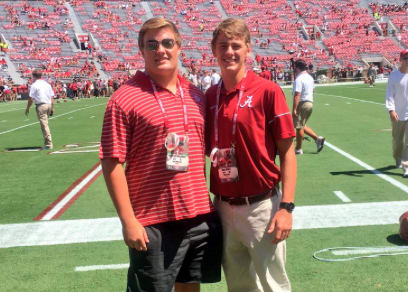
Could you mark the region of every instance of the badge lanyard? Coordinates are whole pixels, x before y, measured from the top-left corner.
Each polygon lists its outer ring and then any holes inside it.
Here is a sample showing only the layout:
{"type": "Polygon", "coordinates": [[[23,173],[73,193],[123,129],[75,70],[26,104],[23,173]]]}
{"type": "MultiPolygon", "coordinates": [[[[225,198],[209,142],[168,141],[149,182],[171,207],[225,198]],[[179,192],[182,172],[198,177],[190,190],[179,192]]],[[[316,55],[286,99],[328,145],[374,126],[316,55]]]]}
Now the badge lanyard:
{"type": "MultiPolygon", "coordinates": [[[[218,147],[219,141],[218,123],[219,105],[220,95],[222,84],[222,79],[221,79],[218,84],[216,99],[216,104],[214,122],[215,146],[216,147],[218,147]]],[[[232,134],[232,140],[233,140],[232,144],[234,145],[234,141],[236,132],[236,125],[238,113],[239,106],[244,92],[246,80],[246,74],[245,74],[240,87],[237,105],[236,105],[233,117],[232,134]]]]}
{"type": "MultiPolygon", "coordinates": [[[[163,115],[165,126],[166,129],[169,130],[169,119],[164,107],[156,86],[151,78],[149,77],[154,94],[156,100],[160,107],[161,111],[163,115]]],[[[181,98],[183,110],[184,120],[184,129],[187,135],[188,131],[188,124],[187,107],[185,103],[184,94],[182,87],[179,81],[177,83],[181,98]]]]}

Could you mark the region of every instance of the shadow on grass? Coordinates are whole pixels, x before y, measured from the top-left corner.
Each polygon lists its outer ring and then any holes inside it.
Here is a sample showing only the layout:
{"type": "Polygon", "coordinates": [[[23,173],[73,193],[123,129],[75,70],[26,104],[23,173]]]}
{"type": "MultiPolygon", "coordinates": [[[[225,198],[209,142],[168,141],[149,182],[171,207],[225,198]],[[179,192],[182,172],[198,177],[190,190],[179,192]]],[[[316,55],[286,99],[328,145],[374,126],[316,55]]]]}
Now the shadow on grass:
{"type": "Polygon", "coordinates": [[[335,175],[342,175],[355,176],[360,177],[367,174],[375,174],[379,173],[388,175],[393,176],[402,176],[402,171],[401,169],[397,169],[394,165],[390,165],[385,167],[379,168],[372,170],[358,170],[348,171],[330,172],[330,174],[335,175]],[[398,172],[392,172],[389,170],[393,170],[398,172]]]}
{"type": "Polygon", "coordinates": [[[19,147],[7,148],[6,147],[5,152],[19,152],[19,151],[23,152],[28,151],[26,152],[33,151],[40,151],[42,148],[42,146],[30,146],[26,147],[19,147]]]}
{"type": "Polygon", "coordinates": [[[392,244],[400,246],[408,246],[408,242],[404,241],[400,236],[399,234],[392,234],[387,237],[387,241],[392,244]]]}

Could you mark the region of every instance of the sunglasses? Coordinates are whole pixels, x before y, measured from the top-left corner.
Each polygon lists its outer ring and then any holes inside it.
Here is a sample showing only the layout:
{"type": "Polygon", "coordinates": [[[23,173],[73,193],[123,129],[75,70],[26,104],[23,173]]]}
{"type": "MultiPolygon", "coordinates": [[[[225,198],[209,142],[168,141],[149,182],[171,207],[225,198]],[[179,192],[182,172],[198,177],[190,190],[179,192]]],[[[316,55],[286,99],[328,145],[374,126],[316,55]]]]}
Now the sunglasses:
{"type": "Polygon", "coordinates": [[[160,43],[166,49],[171,49],[173,48],[175,44],[175,40],[173,39],[164,39],[160,41],[154,40],[148,40],[146,43],[146,49],[150,51],[157,51],[159,47],[160,43]]]}

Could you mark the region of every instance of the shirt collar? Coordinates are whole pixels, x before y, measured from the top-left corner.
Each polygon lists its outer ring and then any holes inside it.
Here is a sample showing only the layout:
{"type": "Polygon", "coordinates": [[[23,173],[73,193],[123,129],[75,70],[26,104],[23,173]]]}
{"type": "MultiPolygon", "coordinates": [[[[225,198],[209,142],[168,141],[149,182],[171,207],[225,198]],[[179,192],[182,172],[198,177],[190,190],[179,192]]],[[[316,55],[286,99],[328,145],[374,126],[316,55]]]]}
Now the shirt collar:
{"type": "MultiPolygon", "coordinates": [[[[228,92],[227,93],[224,84],[221,89],[221,94],[224,95],[229,95],[233,93],[237,92],[241,89],[241,85],[244,79],[244,77],[236,86],[232,91],[228,92]]],[[[246,75],[246,80],[245,89],[248,89],[251,85],[252,81],[256,75],[253,71],[249,70],[246,75]]]]}

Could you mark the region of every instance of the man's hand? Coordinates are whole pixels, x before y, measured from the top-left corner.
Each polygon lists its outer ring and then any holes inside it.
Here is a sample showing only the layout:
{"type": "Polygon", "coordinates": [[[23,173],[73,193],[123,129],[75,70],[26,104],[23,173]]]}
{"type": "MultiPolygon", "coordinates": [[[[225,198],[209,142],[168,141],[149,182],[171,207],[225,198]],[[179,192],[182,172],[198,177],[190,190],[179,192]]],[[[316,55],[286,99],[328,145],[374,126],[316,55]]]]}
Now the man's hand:
{"type": "Polygon", "coordinates": [[[50,112],[50,116],[53,116],[54,112],[54,108],[52,107],[50,112]]]}
{"type": "Polygon", "coordinates": [[[286,240],[289,236],[292,229],[292,214],[290,213],[285,209],[280,209],[275,215],[272,219],[268,232],[270,234],[274,233],[274,237],[272,241],[273,244],[277,244],[281,241],[286,240]]]}
{"type": "Polygon", "coordinates": [[[391,110],[389,113],[391,121],[398,121],[399,118],[398,115],[395,110],[391,110]]]}
{"type": "Polygon", "coordinates": [[[293,116],[296,116],[297,118],[298,114],[296,109],[297,108],[293,109],[293,116]]]}
{"type": "Polygon", "coordinates": [[[124,240],[127,246],[131,248],[133,248],[139,251],[146,251],[147,249],[146,243],[150,242],[149,241],[145,228],[137,221],[137,220],[129,224],[123,224],[122,228],[124,240]]]}
{"type": "Polygon", "coordinates": [[[25,115],[28,116],[29,112],[29,108],[28,107],[25,111],[25,115]]]}

